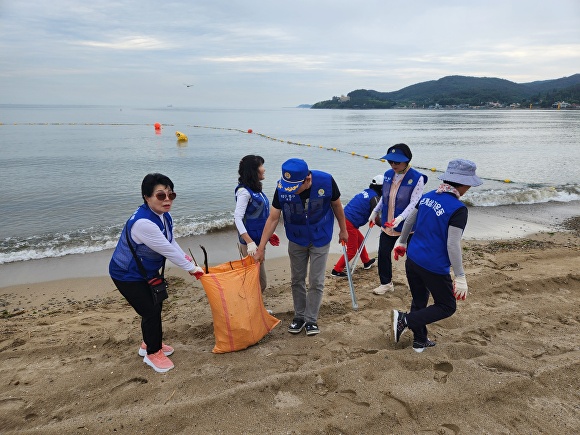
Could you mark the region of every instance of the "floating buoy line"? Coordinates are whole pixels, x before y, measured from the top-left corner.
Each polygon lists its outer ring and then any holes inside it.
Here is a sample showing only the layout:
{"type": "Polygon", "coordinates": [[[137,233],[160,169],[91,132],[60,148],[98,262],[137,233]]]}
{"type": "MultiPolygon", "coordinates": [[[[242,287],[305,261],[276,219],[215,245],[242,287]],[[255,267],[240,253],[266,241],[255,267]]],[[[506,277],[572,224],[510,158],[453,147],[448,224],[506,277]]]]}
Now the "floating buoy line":
{"type": "MultiPolygon", "coordinates": [[[[303,143],[280,139],[261,133],[254,132],[251,128],[246,130],[234,128],[193,125],[185,124],[186,127],[209,129],[218,130],[234,131],[246,134],[253,134],[269,140],[292,145],[315,148],[352,155],[353,156],[371,160],[386,162],[386,159],[372,157],[352,151],[346,151],[333,147],[326,147],[319,145],[312,145],[308,143],[303,143]]],[[[165,124],[163,125],[159,123],[149,124],[123,123],[58,123],[54,122],[52,123],[13,123],[9,125],[26,125],[30,126],[37,125],[44,126],[69,125],[102,126],[137,126],[144,125],[149,126],[153,125],[156,132],[159,132],[163,126],[169,126],[173,128],[174,124],[165,124]]],[[[178,142],[183,142],[188,140],[187,135],[177,130],[175,134],[177,138],[178,142]]],[[[478,177],[485,180],[496,181],[506,183],[513,183],[512,179],[498,179],[492,178],[478,177]]],[[[434,172],[443,172],[434,167],[424,167],[413,165],[413,167],[434,172]]],[[[0,123],[1,126],[9,124],[0,123]]]]}

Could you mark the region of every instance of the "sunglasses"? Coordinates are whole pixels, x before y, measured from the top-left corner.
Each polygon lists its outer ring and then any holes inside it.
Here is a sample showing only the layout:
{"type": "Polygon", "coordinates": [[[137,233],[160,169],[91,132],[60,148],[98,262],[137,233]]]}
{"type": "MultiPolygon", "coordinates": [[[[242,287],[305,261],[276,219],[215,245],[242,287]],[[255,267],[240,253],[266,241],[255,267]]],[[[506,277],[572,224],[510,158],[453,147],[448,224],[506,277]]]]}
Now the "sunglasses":
{"type": "Polygon", "coordinates": [[[391,165],[397,165],[403,162],[398,162],[390,160],[387,160],[387,162],[391,165]]]}
{"type": "Polygon", "coordinates": [[[153,195],[158,199],[158,200],[163,201],[167,198],[170,200],[174,200],[176,197],[176,193],[174,192],[167,194],[164,192],[158,192],[153,195]]]}

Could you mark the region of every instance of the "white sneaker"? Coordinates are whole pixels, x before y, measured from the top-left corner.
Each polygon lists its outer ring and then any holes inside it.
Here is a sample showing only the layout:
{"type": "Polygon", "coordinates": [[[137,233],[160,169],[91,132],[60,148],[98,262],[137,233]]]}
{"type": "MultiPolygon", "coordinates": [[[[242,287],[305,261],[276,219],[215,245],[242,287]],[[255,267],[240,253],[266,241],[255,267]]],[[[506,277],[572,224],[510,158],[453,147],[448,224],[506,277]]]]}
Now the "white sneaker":
{"type": "Polygon", "coordinates": [[[382,284],[373,290],[373,293],[377,295],[383,295],[388,292],[394,292],[394,286],[392,282],[391,282],[387,284],[382,284]]]}

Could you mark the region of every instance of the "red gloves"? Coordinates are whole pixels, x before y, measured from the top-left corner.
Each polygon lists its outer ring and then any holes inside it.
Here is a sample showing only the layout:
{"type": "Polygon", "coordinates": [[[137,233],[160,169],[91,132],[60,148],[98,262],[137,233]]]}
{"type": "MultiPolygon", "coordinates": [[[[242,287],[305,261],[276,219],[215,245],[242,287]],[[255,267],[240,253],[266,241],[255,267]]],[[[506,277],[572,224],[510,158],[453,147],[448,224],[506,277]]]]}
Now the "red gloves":
{"type": "Polygon", "coordinates": [[[400,257],[404,257],[406,253],[406,247],[399,245],[394,248],[394,258],[397,262],[399,258],[400,257]]]}
{"type": "Polygon", "coordinates": [[[280,242],[280,240],[278,236],[275,233],[270,237],[269,242],[272,246],[279,246],[280,242]]]}

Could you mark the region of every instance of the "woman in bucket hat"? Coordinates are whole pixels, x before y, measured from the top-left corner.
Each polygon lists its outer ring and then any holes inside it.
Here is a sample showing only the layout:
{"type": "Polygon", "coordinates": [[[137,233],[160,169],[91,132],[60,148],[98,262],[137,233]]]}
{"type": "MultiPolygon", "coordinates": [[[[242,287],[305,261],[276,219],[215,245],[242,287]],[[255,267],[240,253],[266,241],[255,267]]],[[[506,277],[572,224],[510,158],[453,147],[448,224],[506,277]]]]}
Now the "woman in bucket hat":
{"type": "Polygon", "coordinates": [[[403,226],[404,221],[414,208],[420,199],[427,181],[427,177],[411,167],[410,163],[412,156],[410,148],[404,142],[391,146],[388,150],[386,155],[382,157],[390,164],[391,168],[385,172],[381,198],[369,218],[369,225],[372,226],[377,216],[381,214],[381,230],[378,253],[378,270],[380,285],[373,290],[374,294],[381,295],[395,290],[392,281],[392,267],[391,254],[403,226]]]}
{"type": "Polygon", "coordinates": [[[409,215],[402,229],[400,237],[395,246],[395,260],[407,254],[405,269],[412,297],[411,309],[408,313],[396,310],[392,311],[393,338],[395,342],[399,341],[402,333],[409,329],[413,331],[413,348],[417,353],[436,344],[428,338],[426,325],[451,316],[456,311],[456,300],[465,300],[468,288],[462,262],[462,254],[460,242],[468,217],[468,209],[459,199],[473,186],[480,186],[482,182],[475,172],[477,167],[473,161],[458,159],[449,162],[446,172],[439,177],[443,182],[438,188],[424,195],[419,202],[416,209],[409,215]],[[407,251],[407,241],[410,230],[415,223],[417,228],[407,251]],[[449,267],[453,267],[455,281],[453,282],[449,267]],[[427,306],[430,294],[435,304],[427,306]]]}

